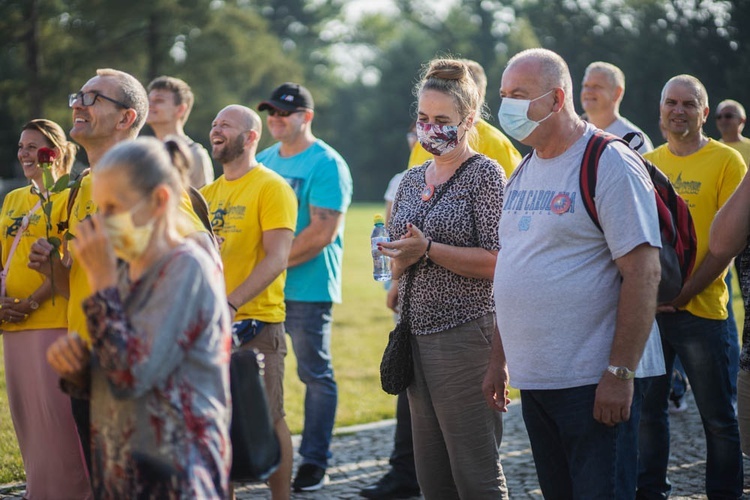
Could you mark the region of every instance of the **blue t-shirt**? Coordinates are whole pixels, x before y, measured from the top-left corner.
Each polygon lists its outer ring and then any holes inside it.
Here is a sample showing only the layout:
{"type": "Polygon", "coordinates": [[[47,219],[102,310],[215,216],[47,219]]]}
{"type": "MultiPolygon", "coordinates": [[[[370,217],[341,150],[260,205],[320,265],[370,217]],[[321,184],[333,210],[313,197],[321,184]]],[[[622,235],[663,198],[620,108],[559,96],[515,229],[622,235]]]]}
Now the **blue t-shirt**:
{"type": "MultiPolygon", "coordinates": [[[[310,224],[310,206],[334,210],[345,213],[351,201],[352,193],[352,181],[349,168],[345,160],[332,148],[319,138],[313,145],[295,156],[283,157],[279,154],[280,142],[257,154],[257,160],[286,179],[293,189],[298,199],[299,205],[295,235],[310,224]]],[[[285,300],[309,302],[341,302],[341,271],[342,265],[344,224],[342,223],[337,232],[335,240],[324,248],[322,252],[309,261],[288,269],[285,290],[285,300]]]]}

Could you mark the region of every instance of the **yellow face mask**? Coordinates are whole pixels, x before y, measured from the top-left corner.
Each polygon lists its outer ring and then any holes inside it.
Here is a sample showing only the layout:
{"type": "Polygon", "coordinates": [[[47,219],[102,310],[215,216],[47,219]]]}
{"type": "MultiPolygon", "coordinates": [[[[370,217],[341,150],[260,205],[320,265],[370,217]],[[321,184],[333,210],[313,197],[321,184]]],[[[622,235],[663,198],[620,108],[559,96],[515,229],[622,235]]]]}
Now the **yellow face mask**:
{"type": "Polygon", "coordinates": [[[104,218],[105,226],[105,230],[112,244],[117,257],[127,262],[131,262],[138,259],[145,251],[151,238],[155,223],[153,218],[141,226],[135,226],[132,217],[132,213],[138,209],[145,201],[144,200],[128,211],[108,216],[104,218]]]}

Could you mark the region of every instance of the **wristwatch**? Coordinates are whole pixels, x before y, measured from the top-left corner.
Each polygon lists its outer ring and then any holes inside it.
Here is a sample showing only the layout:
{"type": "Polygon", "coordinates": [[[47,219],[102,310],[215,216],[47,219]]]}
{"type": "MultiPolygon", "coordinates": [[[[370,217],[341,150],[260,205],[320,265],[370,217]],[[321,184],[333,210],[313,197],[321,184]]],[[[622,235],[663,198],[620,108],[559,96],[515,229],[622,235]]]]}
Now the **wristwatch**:
{"type": "Polygon", "coordinates": [[[27,299],[28,303],[29,301],[29,306],[31,310],[37,310],[39,307],[39,303],[34,300],[33,298],[29,297],[27,299]]]}
{"type": "Polygon", "coordinates": [[[622,380],[629,380],[635,378],[635,372],[626,367],[609,365],[607,368],[607,371],[616,377],[622,380]]]}

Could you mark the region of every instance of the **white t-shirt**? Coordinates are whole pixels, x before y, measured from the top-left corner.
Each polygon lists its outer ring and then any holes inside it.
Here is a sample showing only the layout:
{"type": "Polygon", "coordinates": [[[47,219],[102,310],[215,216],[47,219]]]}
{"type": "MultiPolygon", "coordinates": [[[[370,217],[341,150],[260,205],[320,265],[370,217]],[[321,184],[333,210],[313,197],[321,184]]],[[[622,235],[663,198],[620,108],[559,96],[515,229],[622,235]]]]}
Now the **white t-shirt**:
{"type": "MultiPolygon", "coordinates": [[[[498,326],[505,350],[512,385],[520,389],[560,389],[597,384],[608,364],[614,334],[621,279],[615,261],[643,243],[661,248],[660,235],[652,182],[634,154],[622,144],[609,145],[599,161],[595,201],[603,233],[594,225],[584,207],[579,188],[580,163],[587,142],[595,129],[589,124],[584,136],[565,152],[554,159],[541,159],[534,153],[530,161],[512,176],[507,186],[499,228],[500,246],[494,278],[494,290],[498,326]]],[[[658,328],[655,321],[637,372],[638,377],[654,376],[665,373],[658,328]]]]}
{"type": "Polygon", "coordinates": [[[637,150],[641,155],[654,149],[651,141],[647,134],[634,124],[625,118],[623,117],[619,117],[604,130],[604,131],[623,138],[628,133],[633,132],[637,132],[641,134],[643,138],[643,143],[637,150]]]}
{"type": "Polygon", "coordinates": [[[406,172],[406,170],[394,175],[389,182],[388,186],[384,195],[384,201],[392,203],[395,199],[396,194],[401,180],[406,172]]]}

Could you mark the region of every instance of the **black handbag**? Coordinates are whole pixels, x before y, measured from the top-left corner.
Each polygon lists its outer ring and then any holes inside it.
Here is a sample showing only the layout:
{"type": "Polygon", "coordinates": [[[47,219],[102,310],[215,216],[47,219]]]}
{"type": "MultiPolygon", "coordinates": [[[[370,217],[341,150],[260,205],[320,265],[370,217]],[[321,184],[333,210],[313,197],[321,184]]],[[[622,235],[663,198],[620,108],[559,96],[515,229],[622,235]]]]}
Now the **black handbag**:
{"type": "Polygon", "coordinates": [[[233,453],[233,458],[230,476],[231,481],[247,482],[252,481],[264,481],[277,470],[281,459],[281,449],[276,435],[263,380],[263,355],[254,349],[233,351],[230,362],[230,383],[232,402],[232,419],[230,431],[233,453]]]}
{"type": "MultiPolygon", "coordinates": [[[[408,316],[408,291],[402,302],[403,306],[396,327],[390,332],[388,341],[384,351],[380,366],[381,387],[388,394],[396,395],[406,390],[413,378],[413,359],[411,345],[411,333],[408,316]]],[[[411,279],[405,288],[410,289],[411,279]]]]}

